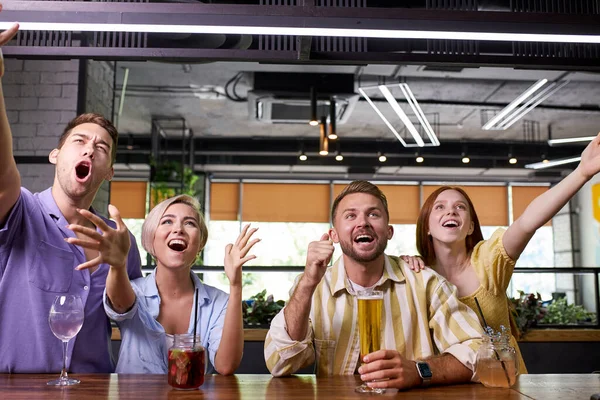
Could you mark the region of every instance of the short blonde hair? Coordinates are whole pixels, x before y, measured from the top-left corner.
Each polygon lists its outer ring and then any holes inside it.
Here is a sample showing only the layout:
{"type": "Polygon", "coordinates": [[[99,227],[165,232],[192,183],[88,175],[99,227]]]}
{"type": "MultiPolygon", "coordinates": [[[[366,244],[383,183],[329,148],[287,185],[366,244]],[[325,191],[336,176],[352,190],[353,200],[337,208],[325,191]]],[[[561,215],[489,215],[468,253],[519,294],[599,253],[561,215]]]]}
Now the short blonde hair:
{"type": "Polygon", "coordinates": [[[150,211],[145,220],[142,227],[142,245],[146,251],[156,258],[156,257],[153,245],[155,233],[162,217],[168,208],[174,204],[185,204],[192,208],[196,213],[200,231],[200,243],[199,252],[203,249],[206,244],[208,236],[208,230],[201,211],[200,203],[194,197],[187,195],[179,195],[167,199],[161,202],[150,211]]]}

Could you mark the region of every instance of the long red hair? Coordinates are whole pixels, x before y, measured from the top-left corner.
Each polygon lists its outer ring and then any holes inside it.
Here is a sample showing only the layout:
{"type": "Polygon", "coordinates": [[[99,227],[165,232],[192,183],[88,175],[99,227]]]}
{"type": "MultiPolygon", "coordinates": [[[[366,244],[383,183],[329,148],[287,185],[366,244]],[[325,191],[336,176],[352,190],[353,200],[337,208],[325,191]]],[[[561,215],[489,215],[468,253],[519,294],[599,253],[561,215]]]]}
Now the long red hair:
{"type": "Polygon", "coordinates": [[[425,265],[430,266],[435,265],[436,257],[431,237],[429,234],[429,218],[436,200],[440,193],[449,190],[454,190],[459,192],[465,199],[468,205],[470,216],[474,226],[474,230],[466,239],[466,245],[467,253],[470,254],[477,243],[483,240],[480,223],[472,202],[470,198],[464,190],[458,187],[450,186],[442,186],[433,192],[424,203],[421,209],[417,222],[416,232],[417,242],[417,249],[424,261],[425,265]]]}

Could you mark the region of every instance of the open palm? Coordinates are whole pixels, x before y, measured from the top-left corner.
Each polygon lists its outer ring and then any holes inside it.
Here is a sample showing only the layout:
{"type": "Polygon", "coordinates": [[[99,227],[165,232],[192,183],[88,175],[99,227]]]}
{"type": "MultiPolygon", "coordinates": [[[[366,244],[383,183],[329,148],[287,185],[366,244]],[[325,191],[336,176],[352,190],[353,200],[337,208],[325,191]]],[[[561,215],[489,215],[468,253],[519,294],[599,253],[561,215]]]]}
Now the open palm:
{"type": "Polygon", "coordinates": [[[248,261],[256,258],[256,255],[248,255],[248,253],[253,246],[261,240],[256,238],[251,240],[252,235],[256,232],[258,228],[254,228],[250,229],[250,224],[247,224],[242,230],[235,243],[233,244],[228,244],[225,249],[224,268],[231,285],[237,285],[241,286],[242,276],[242,265],[248,261]]]}

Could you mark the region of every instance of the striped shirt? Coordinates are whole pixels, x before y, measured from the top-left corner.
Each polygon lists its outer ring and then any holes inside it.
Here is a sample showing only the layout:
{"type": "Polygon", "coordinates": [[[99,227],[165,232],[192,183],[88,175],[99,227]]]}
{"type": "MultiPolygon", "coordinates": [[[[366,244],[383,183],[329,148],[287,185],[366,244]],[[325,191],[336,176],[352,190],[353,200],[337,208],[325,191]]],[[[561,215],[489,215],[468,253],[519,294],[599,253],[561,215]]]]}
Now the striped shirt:
{"type": "MultiPolygon", "coordinates": [[[[474,312],[458,300],[456,288],[434,271],[428,268],[416,273],[407,267],[405,263],[396,257],[386,256],[384,271],[375,288],[383,291],[384,296],[382,330],[382,348],[395,349],[406,358],[411,360],[424,359],[442,353],[450,353],[468,368],[474,371],[476,351],[481,342],[482,329],[474,312]]],[[[288,336],[283,310],[273,319],[266,338],[264,351],[267,367],[275,377],[292,374],[316,361],[316,376],[345,375],[354,374],[359,365],[360,347],[357,318],[358,310],[357,303],[341,257],[333,266],[329,267],[314,293],[309,318],[309,329],[303,341],[294,341],[288,336]]],[[[299,281],[300,275],[296,280],[292,293],[299,281]]]]}

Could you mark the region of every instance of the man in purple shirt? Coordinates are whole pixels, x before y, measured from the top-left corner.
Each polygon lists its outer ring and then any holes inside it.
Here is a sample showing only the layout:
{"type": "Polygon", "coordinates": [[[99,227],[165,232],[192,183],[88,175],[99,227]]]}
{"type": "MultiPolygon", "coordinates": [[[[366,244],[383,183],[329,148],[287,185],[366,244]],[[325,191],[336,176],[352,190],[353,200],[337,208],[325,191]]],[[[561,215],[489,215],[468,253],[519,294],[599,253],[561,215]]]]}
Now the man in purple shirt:
{"type": "MultiPolygon", "coordinates": [[[[98,251],[84,249],[66,242],[65,238],[72,237],[87,238],[68,229],[68,224],[78,224],[96,229],[93,225],[79,213],[77,209],[92,209],[91,204],[103,181],[112,179],[117,142],[117,131],[111,123],[98,114],[82,114],[69,123],[59,140],[58,147],[49,154],[49,161],[56,166],[53,187],[43,192],[34,194],[21,187],[20,177],[12,152],[12,136],[5,108],[2,89],[0,84],[0,373],[58,373],[62,367],[62,342],[52,334],[48,322],[48,313],[56,296],[67,294],[79,295],[84,305],[85,319],[80,333],[69,342],[67,368],[70,372],[113,372],[114,368],[110,341],[111,327],[103,309],[102,298],[109,266],[101,263],[87,270],[76,270],[76,266],[91,260],[102,261],[98,251]]],[[[134,238],[130,234],[131,246],[127,262],[128,275],[132,280],[141,276],[140,258],[134,238]]],[[[0,34],[0,45],[5,44],[17,32],[17,25],[0,34]]],[[[0,78],[4,73],[3,60],[0,64],[0,78]]]]}

